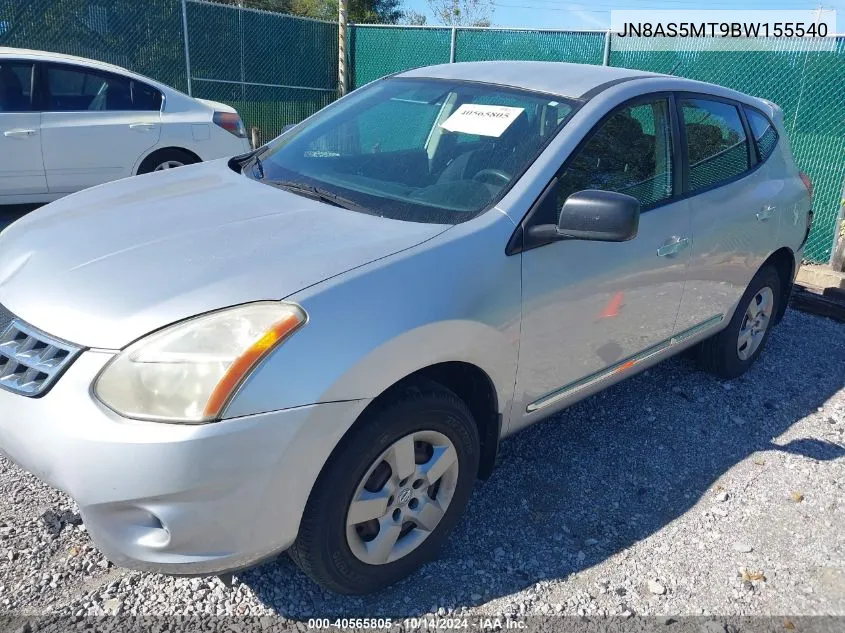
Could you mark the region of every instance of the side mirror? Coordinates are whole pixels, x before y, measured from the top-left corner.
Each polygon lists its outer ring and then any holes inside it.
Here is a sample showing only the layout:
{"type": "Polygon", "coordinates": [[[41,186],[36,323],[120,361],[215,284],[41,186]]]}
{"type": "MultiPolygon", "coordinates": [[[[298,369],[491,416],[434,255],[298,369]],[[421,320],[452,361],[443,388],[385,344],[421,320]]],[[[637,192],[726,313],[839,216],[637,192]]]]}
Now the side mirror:
{"type": "Polygon", "coordinates": [[[557,237],[561,239],[573,239],[615,242],[629,241],[637,236],[640,211],[640,203],[635,197],[611,191],[593,190],[584,190],[570,195],[563,204],[556,229],[557,237]]]}

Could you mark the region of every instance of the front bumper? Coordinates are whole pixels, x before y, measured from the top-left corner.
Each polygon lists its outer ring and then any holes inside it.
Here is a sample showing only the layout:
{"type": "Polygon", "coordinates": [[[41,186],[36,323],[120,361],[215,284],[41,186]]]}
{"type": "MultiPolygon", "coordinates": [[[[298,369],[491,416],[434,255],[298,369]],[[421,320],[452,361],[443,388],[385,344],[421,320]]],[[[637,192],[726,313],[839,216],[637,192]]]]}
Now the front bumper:
{"type": "Polygon", "coordinates": [[[203,425],[182,425],[126,420],[99,404],[90,392],[92,380],[111,357],[110,353],[84,352],[44,397],[26,398],[0,389],[0,451],[45,482],[71,495],[95,544],[117,565],[149,571],[177,574],[211,574],[243,568],[289,547],[294,541],[310,490],[332,449],[369,401],[365,400],[320,404],[260,414],[203,425]]]}

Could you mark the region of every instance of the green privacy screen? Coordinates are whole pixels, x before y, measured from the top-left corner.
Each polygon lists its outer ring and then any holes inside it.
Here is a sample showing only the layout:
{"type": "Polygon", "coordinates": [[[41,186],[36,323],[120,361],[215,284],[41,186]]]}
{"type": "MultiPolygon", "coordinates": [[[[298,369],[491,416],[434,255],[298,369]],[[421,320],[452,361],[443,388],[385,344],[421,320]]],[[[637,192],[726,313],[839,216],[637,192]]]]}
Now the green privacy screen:
{"type": "Polygon", "coordinates": [[[611,41],[610,65],[677,75],[718,84],[773,101],[783,108],[785,126],[798,166],[809,175],[815,186],[814,207],[816,216],[804,257],[813,262],[827,262],[830,256],[842,192],[845,162],[845,40],[838,38],[835,51],[808,50],[805,44],[790,42],[774,43],[774,50],[764,51],[720,52],[703,50],[681,51],[639,51],[636,41],[626,43],[615,37],[611,41]]]}
{"type": "Polygon", "coordinates": [[[189,0],[185,3],[188,34],[193,96],[224,102],[236,108],[249,128],[258,128],[260,138],[266,141],[278,135],[286,124],[296,123],[335,100],[337,96],[337,24],[299,18],[283,14],[189,0]]]}
{"type": "Polygon", "coordinates": [[[451,33],[449,29],[411,29],[388,27],[349,27],[349,47],[351,86],[358,87],[389,74],[422,66],[445,63],[450,62],[450,51],[451,33]]]}
{"type": "MultiPolygon", "coordinates": [[[[389,74],[423,66],[450,62],[452,38],[452,28],[400,28],[385,26],[358,25],[350,27],[350,54],[352,85],[358,87],[389,74]]],[[[510,60],[542,60],[602,64],[605,37],[603,33],[524,31],[489,29],[466,29],[456,28],[455,33],[455,61],[510,60]]]]}
{"type": "Polygon", "coordinates": [[[528,31],[488,30],[466,30],[458,29],[456,35],[456,61],[513,60],[560,61],[593,64],[602,64],[605,37],[603,33],[528,31]]]}

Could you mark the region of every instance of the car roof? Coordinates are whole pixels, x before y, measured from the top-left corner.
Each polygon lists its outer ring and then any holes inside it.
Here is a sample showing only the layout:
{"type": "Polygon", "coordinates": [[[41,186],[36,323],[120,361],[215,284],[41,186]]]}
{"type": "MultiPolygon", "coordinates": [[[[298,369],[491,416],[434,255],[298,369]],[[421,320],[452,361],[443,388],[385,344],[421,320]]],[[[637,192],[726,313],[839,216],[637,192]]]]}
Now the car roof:
{"type": "Polygon", "coordinates": [[[536,61],[480,61],[438,65],[419,68],[400,73],[396,76],[405,77],[418,77],[476,81],[501,85],[574,98],[580,98],[604,84],[615,83],[641,77],[651,77],[662,76],[655,73],[616,67],[560,62],[536,61]]]}
{"type": "Polygon", "coordinates": [[[753,105],[765,111],[771,116],[777,116],[780,111],[777,105],[767,100],[751,96],[720,85],[676,76],[617,67],[563,62],[541,61],[481,61],[477,62],[463,62],[422,67],[398,73],[393,76],[473,81],[535,91],[572,99],[588,100],[605,90],[620,83],[636,80],[649,80],[643,82],[644,92],[667,90],[696,92],[732,99],[753,105]]]}
{"type": "Polygon", "coordinates": [[[45,51],[18,48],[0,47],[0,57],[9,56],[21,59],[70,63],[98,70],[124,75],[144,82],[171,93],[174,89],[153,79],[116,65],[87,58],[45,51]]]}

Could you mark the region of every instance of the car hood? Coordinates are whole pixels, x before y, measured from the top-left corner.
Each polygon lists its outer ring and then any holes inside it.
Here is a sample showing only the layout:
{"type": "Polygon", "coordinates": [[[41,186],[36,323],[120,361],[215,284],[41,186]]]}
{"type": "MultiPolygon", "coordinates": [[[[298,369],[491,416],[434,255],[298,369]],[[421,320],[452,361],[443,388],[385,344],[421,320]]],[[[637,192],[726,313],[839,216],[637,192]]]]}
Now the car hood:
{"type": "Polygon", "coordinates": [[[20,318],[49,334],[86,347],[117,349],[162,326],[215,309],[257,300],[281,299],[315,283],[421,243],[445,231],[449,226],[391,220],[335,207],[261,184],[232,171],[223,160],[116,181],[69,196],[34,212],[10,226],[0,236],[0,304],[20,318]]]}

